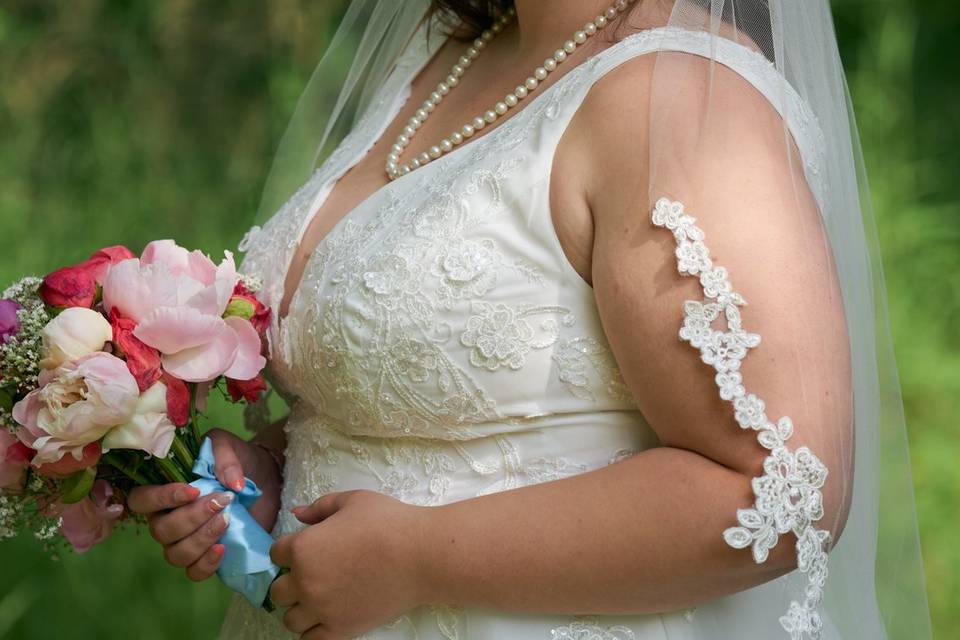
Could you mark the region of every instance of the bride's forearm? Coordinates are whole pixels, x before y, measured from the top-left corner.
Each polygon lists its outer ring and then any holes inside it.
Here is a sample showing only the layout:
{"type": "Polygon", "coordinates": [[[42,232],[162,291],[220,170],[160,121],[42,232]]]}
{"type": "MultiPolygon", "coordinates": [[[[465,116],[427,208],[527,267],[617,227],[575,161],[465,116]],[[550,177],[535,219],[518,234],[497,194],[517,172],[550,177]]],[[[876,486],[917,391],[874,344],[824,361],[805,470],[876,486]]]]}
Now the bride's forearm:
{"type": "Polygon", "coordinates": [[[251,440],[252,443],[258,444],[267,448],[273,452],[282,470],[282,465],[284,453],[286,446],[286,436],[283,430],[289,416],[284,416],[258,431],[251,440]]]}
{"type": "Polygon", "coordinates": [[[729,548],[721,533],[734,522],[736,511],[753,503],[750,478],[688,450],[664,447],[645,451],[621,462],[577,476],[483,496],[432,508],[424,530],[424,576],[428,601],[527,612],[555,613],[638,614],[680,609],[765,582],[792,569],[794,536],[784,535],[763,565],[755,564],[749,551],[729,548]]]}

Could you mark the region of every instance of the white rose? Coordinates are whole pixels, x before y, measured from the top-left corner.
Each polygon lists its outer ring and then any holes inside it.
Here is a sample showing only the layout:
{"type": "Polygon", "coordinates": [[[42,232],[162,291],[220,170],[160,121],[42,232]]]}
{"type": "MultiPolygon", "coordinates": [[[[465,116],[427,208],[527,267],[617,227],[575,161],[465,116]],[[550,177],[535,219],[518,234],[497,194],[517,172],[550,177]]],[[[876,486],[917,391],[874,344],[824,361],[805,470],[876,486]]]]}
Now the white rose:
{"type": "Polygon", "coordinates": [[[140,395],[134,410],[134,414],[128,423],[114,428],[107,433],[101,444],[104,452],[114,449],[133,449],[142,450],[162,459],[167,456],[175,434],[176,426],[168,419],[166,400],[166,386],[158,381],[140,395]]]}
{"type": "Polygon", "coordinates": [[[82,357],[102,350],[105,343],[112,339],[112,327],[100,313],[87,308],[72,307],[64,310],[46,325],[41,333],[43,345],[40,366],[45,369],[54,369],[65,363],[75,361],[82,357]]]}

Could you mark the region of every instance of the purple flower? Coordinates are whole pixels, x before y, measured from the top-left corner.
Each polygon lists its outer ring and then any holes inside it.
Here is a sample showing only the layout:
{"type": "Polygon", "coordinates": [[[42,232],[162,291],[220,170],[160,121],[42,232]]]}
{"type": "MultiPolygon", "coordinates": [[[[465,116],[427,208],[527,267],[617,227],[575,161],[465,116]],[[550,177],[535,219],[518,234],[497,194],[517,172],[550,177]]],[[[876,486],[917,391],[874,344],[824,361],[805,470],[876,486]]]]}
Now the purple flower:
{"type": "Polygon", "coordinates": [[[0,344],[4,343],[19,332],[20,328],[20,322],[16,312],[23,308],[20,304],[13,300],[7,299],[0,299],[0,344]]]}

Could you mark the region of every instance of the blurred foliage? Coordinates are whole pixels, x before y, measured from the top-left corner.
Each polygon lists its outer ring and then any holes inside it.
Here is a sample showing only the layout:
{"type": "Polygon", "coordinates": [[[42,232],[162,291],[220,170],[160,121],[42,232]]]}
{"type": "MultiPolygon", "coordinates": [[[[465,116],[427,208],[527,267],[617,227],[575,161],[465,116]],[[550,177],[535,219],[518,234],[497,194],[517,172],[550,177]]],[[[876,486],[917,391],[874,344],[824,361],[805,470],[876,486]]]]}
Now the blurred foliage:
{"type": "MultiPolygon", "coordinates": [[[[339,20],[345,1],[107,0],[5,0],[0,6],[0,272],[2,282],[76,261],[104,243],[122,242],[138,250],[148,240],[167,236],[215,254],[235,246],[253,215],[274,148],[301,89],[339,20]]],[[[960,411],[960,139],[960,60],[954,44],[960,29],[960,7],[946,0],[833,0],[838,36],[859,123],[884,254],[891,317],[907,412],[929,595],[937,636],[952,637],[960,626],[960,545],[956,544],[960,482],[955,424],[960,411]]],[[[229,596],[215,580],[195,586],[162,562],[160,551],[143,535],[127,531],[87,554],[51,562],[31,539],[0,544],[0,636],[29,640],[63,636],[82,638],[214,638],[229,596]]],[[[238,424],[233,408],[215,408],[210,422],[238,424]]]]}

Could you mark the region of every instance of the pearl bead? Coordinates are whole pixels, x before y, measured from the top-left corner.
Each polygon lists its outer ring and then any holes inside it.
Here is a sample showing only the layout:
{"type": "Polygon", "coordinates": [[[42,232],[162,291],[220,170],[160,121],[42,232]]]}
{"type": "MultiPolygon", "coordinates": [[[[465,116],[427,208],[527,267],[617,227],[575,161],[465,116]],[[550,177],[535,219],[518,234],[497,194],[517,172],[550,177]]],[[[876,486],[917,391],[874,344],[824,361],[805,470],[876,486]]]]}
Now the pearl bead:
{"type": "Polygon", "coordinates": [[[466,70],[496,34],[500,33],[516,15],[515,6],[510,6],[498,17],[490,27],[481,33],[451,67],[449,75],[439,83],[409,120],[401,133],[397,137],[386,158],[385,169],[390,179],[395,179],[431,162],[463,143],[489,124],[493,124],[526,97],[581,45],[616,18],[618,13],[626,11],[636,0],[613,0],[611,4],[591,21],[584,24],[579,30],[539,66],[534,69],[530,77],[481,115],[474,117],[461,128],[419,154],[406,164],[400,163],[400,157],[418,130],[447,94],[458,85],[466,70]]]}

